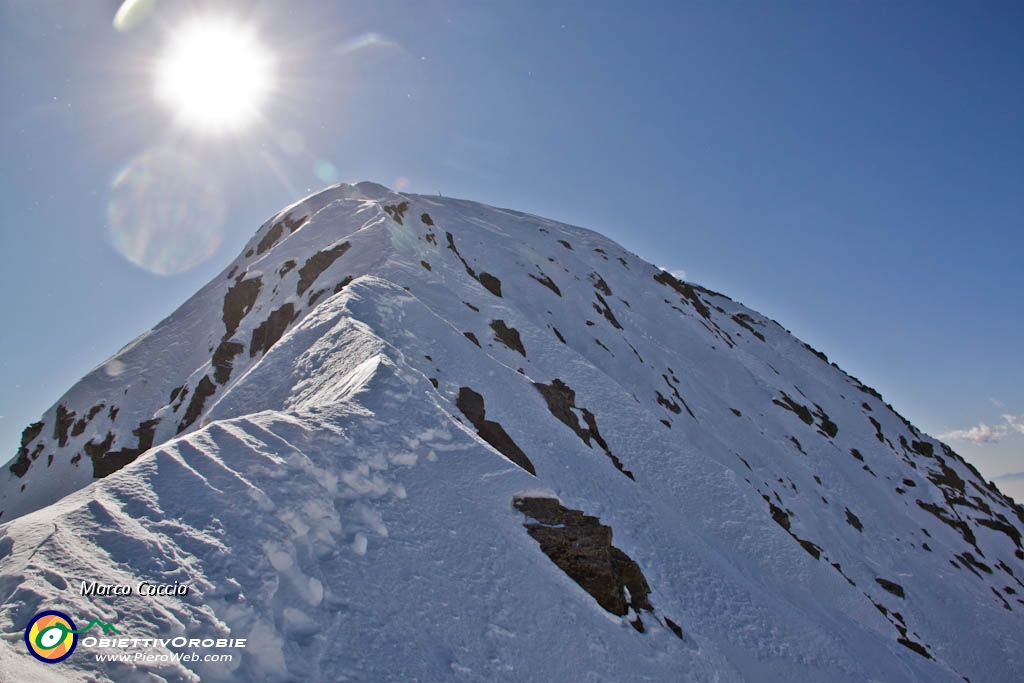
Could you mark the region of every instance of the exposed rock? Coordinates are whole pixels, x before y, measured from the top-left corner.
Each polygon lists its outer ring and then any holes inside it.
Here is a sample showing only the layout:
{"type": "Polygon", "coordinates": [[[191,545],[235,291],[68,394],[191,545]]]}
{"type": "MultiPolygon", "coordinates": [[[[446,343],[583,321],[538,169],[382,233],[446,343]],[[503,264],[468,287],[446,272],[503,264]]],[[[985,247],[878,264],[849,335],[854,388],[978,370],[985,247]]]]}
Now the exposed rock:
{"type": "MultiPolygon", "coordinates": [[[[233,358],[244,350],[244,345],[238,342],[222,341],[218,346],[213,355],[212,360],[212,364],[214,368],[214,379],[219,384],[225,384],[230,377],[233,367],[233,358]]],[[[172,403],[177,393],[182,388],[180,387],[171,394],[172,403]]]]}
{"type": "Polygon", "coordinates": [[[800,419],[808,425],[812,425],[814,421],[811,411],[808,407],[793,400],[786,392],[782,392],[782,400],[777,399],[773,399],[772,402],[777,405],[796,414],[800,419]]]}
{"type": "Polygon", "coordinates": [[[497,277],[485,272],[481,272],[479,275],[479,281],[489,292],[498,297],[502,297],[501,286],[501,282],[497,277]]]}
{"type": "Polygon", "coordinates": [[[350,242],[346,241],[329,249],[317,252],[309,258],[299,270],[299,281],[297,285],[297,294],[302,295],[314,283],[317,278],[351,247],[350,242]]]}
{"type": "Polygon", "coordinates": [[[177,432],[180,433],[193,424],[202,412],[206,399],[211,396],[216,392],[216,386],[210,379],[208,375],[204,375],[194,393],[182,421],[178,424],[177,432]]]}
{"type": "MultiPolygon", "coordinates": [[[[653,612],[649,597],[651,589],[639,565],[625,553],[612,544],[612,529],[600,523],[599,518],[586,515],[581,511],[563,507],[557,499],[549,498],[516,496],[513,500],[513,507],[533,520],[523,523],[528,532],[540,545],[541,549],[556,565],[594,598],[602,608],[615,615],[626,616],[631,610],[639,616],[640,611],[653,612]]],[[[673,622],[670,628],[681,638],[681,629],[673,622]]],[[[641,620],[635,627],[640,633],[644,631],[641,620]]]]}
{"type": "Polygon", "coordinates": [[[876,583],[888,592],[902,599],[906,596],[903,587],[899,584],[880,577],[875,579],[876,583]]]}
{"type": "Polygon", "coordinates": [[[69,436],[69,430],[73,424],[76,413],[75,411],[68,411],[63,404],[58,404],[56,411],[56,419],[53,431],[53,438],[58,440],[58,445],[63,448],[67,443],[69,436]]]}
{"type": "Polygon", "coordinates": [[[308,221],[308,218],[294,218],[287,214],[285,217],[273,224],[257,245],[257,255],[262,254],[274,246],[283,233],[284,229],[288,229],[290,234],[293,233],[308,221]]]}
{"type": "Polygon", "coordinates": [[[846,519],[847,523],[853,527],[859,532],[863,532],[863,526],[858,516],[847,508],[845,509],[846,519]]]}
{"type": "Polygon", "coordinates": [[[687,300],[703,318],[710,319],[710,312],[706,305],[692,286],[679,280],[666,271],[662,271],[654,275],[654,280],[673,289],[687,300]]]}
{"type": "Polygon", "coordinates": [[[507,433],[500,423],[485,419],[485,411],[483,396],[468,387],[461,387],[455,404],[470,421],[477,430],[479,436],[511,461],[532,475],[536,476],[536,471],[531,461],[522,450],[507,433]]]}
{"type": "Polygon", "coordinates": [[[592,438],[601,447],[617,469],[631,479],[636,479],[630,470],[625,469],[620,460],[610,450],[607,443],[598,431],[596,418],[590,411],[584,408],[578,408],[587,423],[586,430],[581,426],[578,418],[572,409],[577,407],[575,403],[575,392],[557,377],[550,385],[535,382],[534,386],[543,396],[552,415],[575,432],[580,439],[590,448],[592,438]]]}
{"type": "Polygon", "coordinates": [[[561,298],[562,294],[561,291],[551,278],[542,272],[540,277],[528,272],[528,276],[535,280],[549,289],[561,298]]]}
{"type": "Polygon", "coordinates": [[[222,319],[226,328],[225,338],[230,338],[237,329],[242,319],[252,308],[259,294],[262,284],[262,278],[257,277],[238,282],[228,290],[224,298],[222,319]]]}
{"type": "Polygon", "coordinates": [[[155,429],[160,421],[159,417],[142,422],[132,433],[139,440],[135,448],[126,448],[116,451],[107,451],[100,453],[98,448],[89,449],[87,444],[86,450],[92,460],[94,478],[101,478],[113,473],[134,461],[140,455],[152,447],[154,439],[155,429]]]}
{"type": "Polygon", "coordinates": [[[386,205],[381,208],[394,220],[401,225],[403,224],[404,215],[409,205],[407,201],[406,201],[393,205],[386,205]]]}
{"type": "Polygon", "coordinates": [[[272,312],[266,320],[253,330],[249,348],[250,357],[254,357],[259,353],[265,353],[281,338],[288,326],[297,316],[292,303],[287,303],[272,312]]]}
{"type": "Polygon", "coordinates": [[[495,334],[495,338],[509,348],[518,352],[525,357],[526,353],[519,332],[515,328],[507,326],[504,320],[493,320],[489,323],[495,334]]]}

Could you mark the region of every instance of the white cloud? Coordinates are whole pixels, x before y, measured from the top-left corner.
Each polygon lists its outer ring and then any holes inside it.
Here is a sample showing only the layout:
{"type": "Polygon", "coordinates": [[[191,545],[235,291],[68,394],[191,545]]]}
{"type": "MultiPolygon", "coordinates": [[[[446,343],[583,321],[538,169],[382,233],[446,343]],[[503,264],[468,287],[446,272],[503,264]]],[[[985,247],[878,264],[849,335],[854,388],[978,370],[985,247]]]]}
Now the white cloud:
{"type": "Polygon", "coordinates": [[[1024,435],[1024,415],[1019,415],[1017,416],[1004,414],[1002,416],[1006,421],[1009,428],[1024,435]]]}
{"type": "Polygon", "coordinates": [[[990,426],[983,422],[969,429],[955,430],[939,434],[938,438],[943,441],[954,440],[962,440],[977,443],[996,443],[1013,432],[1024,434],[1024,415],[1013,416],[1005,413],[1002,417],[1006,423],[994,426],[990,426]]]}
{"type": "Polygon", "coordinates": [[[992,427],[984,423],[983,423],[965,430],[955,430],[939,434],[939,439],[944,441],[953,440],[964,440],[976,443],[995,443],[1002,439],[1007,433],[1007,427],[1003,425],[992,427]]]}
{"type": "Polygon", "coordinates": [[[1005,408],[1005,402],[991,396],[988,400],[995,406],[998,408],[1005,408]]]}

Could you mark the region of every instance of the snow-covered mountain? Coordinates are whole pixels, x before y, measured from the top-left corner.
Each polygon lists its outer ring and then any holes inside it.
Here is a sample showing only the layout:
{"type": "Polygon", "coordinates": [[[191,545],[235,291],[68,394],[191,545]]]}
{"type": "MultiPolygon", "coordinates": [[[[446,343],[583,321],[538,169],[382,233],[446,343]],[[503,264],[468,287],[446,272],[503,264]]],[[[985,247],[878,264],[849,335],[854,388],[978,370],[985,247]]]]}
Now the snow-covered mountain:
{"type": "Polygon", "coordinates": [[[395,193],[376,184],[333,186],[288,208],[262,226],[239,258],[169,317],[87,375],[23,433],[21,448],[0,476],[0,680],[322,680],[1011,681],[1024,672],[1024,511],[945,445],[915,429],[876,394],[775,323],[720,294],[678,280],[596,233],[541,218],[455,199],[395,193]],[[114,624],[128,645],[78,650],[60,665],[39,663],[25,650],[24,631],[32,616],[47,609],[114,624]],[[189,585],[188,595],[85,596],[81,583],[137,586],[141,583],[189,585]],[[138,640],[246,638],[245,648],[219,649],[138,640]],[[182,661],[163,655],[191,651],[233,654],[231,662],[182,661]],[[129,655],[130,662],[99,662],[95,654],[129,655]]]}

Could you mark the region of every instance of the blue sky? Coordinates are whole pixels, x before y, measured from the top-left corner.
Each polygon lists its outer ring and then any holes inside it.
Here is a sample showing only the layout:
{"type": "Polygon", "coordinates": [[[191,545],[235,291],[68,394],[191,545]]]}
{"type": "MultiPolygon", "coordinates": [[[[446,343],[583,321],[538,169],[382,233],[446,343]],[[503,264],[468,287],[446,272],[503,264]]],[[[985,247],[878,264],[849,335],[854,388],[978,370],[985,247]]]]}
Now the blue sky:
{"type": "MultiPolygon", "coordinates": [[[[0,187],[0,287],[6,294],[0,342],[0,449],[13,457],[21,431],[87,371],[165,316],[221,269],[269,215],[305,194],[334,181],[374,180],[398,189],[466,197],[597,229],[648,260],[727,294],[775,319],[880,392],[916,425],[947,440],[990,478],[1024,471],[1024,361],[1022,357],[1024,169],[1024,6],[1019,3],[744,2],[650,3],[556,2],[160,2],[130,31],[115,31],[111,23],[119,2],[0,1],[0,149],[5,181],[0,187]],[[215,138],[183,128],[153,95],[154,63],[175,30],[192,15],[231,15],[254,28],[275,59],[276,88],[255,126],[215,138]],[[183,201],[182,230],[156,236],[206,259],[185,272],[161,275],[131,263],[116,250],[119,210],[155,185],[183,201]],[[179,160],[170,180],[165,179],[167,149],[179,160]],[[219,230],[188,231],[212,222],[219,230]]],[[[997,479],[1004,489],[1024,499],[1024,477],[997,479]]]]}

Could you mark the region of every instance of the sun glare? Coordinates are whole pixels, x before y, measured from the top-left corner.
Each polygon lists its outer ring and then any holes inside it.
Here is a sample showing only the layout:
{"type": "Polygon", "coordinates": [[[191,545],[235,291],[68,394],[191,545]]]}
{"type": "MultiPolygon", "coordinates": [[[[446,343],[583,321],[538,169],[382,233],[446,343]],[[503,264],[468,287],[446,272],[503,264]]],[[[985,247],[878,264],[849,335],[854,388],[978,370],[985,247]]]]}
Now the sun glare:
{"type": "Polygon", "coordinates": [[[270,56],[250,29],[225,19],[201,19],[183,26],[173,34],[170,43],[157,65],[156,80],[156,97],[171,109],[182,124],[201,132],[216,133],[240,130],[255,120],[272,87],[272,65],[270,56]]]}

